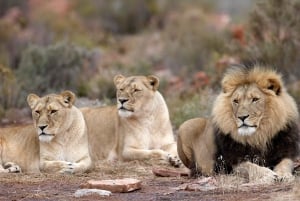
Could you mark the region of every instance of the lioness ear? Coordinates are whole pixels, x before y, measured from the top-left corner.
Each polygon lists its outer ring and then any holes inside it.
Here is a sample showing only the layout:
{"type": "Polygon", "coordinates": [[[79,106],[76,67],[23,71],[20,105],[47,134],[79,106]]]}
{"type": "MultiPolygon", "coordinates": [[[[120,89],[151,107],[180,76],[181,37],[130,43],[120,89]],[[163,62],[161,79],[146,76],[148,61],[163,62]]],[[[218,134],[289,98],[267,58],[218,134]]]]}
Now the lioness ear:
{"type": "Polygon", "coordinates": [[[114,83],[116,87],[120,82],[124,80],[126,78],[124,76],[119,74],[120,75],[116,75],[114,78],[114,83]]]}
{"type": "Polygon", "coordinates": [[[63,102],[66,104],[67,104],[68,107],[70,107],[74,104],[75,100],[75,98],[76,98],[74,93],[70,91],[66,90],[68,91],[64,91],[60,94],[63,98],[63,102]]]}
{"type": "Polygon", "coordinates": [[[35,106],[37,102],[40,98],[40,97],[35,94],[32,94],[32,93],[28,95],[27,98],[27,102],[30,108],[33,109],[35,106]]]}
{"type": "Polygon", "coordinates": [[[280,94],[282,89],[281,84],[281,82],[279,80],[275,79],[268,79],[268,84],[267,89],[270,90],[274,91],[275,94],[278,95],[280,94]]]}
{"type": "Polygon", "coordinates": [[[152,86],[154,91],[156,91],[158,89],[159,83],[159,79],[155,76],[151,75],[147,77],[151,86],[152,86]]]}

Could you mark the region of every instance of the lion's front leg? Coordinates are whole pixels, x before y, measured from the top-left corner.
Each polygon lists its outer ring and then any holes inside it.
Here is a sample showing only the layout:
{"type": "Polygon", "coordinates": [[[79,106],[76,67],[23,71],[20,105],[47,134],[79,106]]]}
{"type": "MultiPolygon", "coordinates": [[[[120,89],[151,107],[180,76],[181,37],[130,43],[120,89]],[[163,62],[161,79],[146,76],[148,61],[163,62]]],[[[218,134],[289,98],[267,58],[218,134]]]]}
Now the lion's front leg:
{"type": "Polygon", "coordinates": [[[242,176],[248,179],[250,183],[256,183],[263,184],[274,183],[278,178],[278,177],[277,173],[268,168],[260,166],[250,162],[244,162],[236,166],[234,170],[234,171],[241,176],[242,176]]]}
{"type": "Polygon", "coordinates": [[[293,175],[292,176],[293,166],[293,161],[291,159],[285,158],[280,163],[275,166],[274,171],[275,172],[276,172],[278,176],[278,180],[281,181],[285,181],[289,182],[294,180],[295,179],[293,175]]]}

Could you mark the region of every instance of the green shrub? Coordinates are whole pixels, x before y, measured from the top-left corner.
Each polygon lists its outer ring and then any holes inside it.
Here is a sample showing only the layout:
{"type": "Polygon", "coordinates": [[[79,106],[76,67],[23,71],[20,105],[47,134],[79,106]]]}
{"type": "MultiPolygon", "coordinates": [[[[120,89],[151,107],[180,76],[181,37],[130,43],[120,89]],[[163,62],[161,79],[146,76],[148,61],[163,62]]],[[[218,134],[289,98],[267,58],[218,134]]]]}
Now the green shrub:
{"type": "Polygon", "coordinates": [[[43,47],[32,45],[25,50],[23,54],[17,71],[17,76],[22,89],[22,94],[25,98],[28,93],[32,92],[40,94],[44,94],[52,92],[56,92],[61,90],[68,89],[74,91],[75,93],[80,92],[81,95],[85,95],[88,93],[83,85],[84,81],[87,81],[94,66],[90,59],[91,55],[91,52],[85,49],[65,42],[61,42],[47,47],[43,47]]]}
{"type": "Polygon", "coordinates": [[[19,95],[19,87],[15,76],[11,70],[7,67],[0,64],[0,113],[1,113],[5,112],[3,111],[8,108],[17,106],[19,95]]]}

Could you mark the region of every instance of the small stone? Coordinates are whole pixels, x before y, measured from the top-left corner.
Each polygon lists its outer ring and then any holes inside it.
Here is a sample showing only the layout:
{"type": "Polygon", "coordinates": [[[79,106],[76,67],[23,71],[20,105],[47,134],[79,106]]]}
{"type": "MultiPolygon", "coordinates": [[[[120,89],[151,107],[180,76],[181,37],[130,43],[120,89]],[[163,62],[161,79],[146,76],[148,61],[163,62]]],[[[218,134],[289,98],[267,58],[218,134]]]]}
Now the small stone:
{"type": "Polygon", "coordinates": [[[88,183],[81,184],[80,188],[89,188],[107,190],[113,192],[113,193],[118,192],[118,193],[123,192],[131,192],[136,190],[141,189],[141,183],[143,183],[139,180],[131,178],[123,178],[125,179],[106,180],[90,180],[86,182],[88,183]]]}
{"type": "Polygon", "coordinates": [[[111,194],[111,192],[106,190],[94,189],[81,189],[77,190],[74,194],[74,196],[78,198],[79,197],[87,196],[92,195],[106,196],[110,196],[111,194]]]}

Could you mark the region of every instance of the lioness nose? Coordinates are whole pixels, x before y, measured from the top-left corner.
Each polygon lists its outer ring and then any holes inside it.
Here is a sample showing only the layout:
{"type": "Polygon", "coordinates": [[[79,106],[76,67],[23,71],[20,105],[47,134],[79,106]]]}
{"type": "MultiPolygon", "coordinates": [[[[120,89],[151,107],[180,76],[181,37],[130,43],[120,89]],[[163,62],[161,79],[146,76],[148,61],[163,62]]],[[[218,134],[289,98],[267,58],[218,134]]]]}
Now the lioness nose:
{"type": "Polygon", "coordinates": [[[119,102],[122,104],[128,101],[128,99],[119,99],[119,102]]]}
{"type": "Polygon", "coordinates": [[[39,127],[41,130],[42,131],[48,126],[46,125],[44,126],[39,126],[39,127]]]}
{"type": "Polygon", "coordinates": [[[239,116],[238,118],[243,121],[249,117],[249,115],[245,115],[243,116],[239,116]]]}

